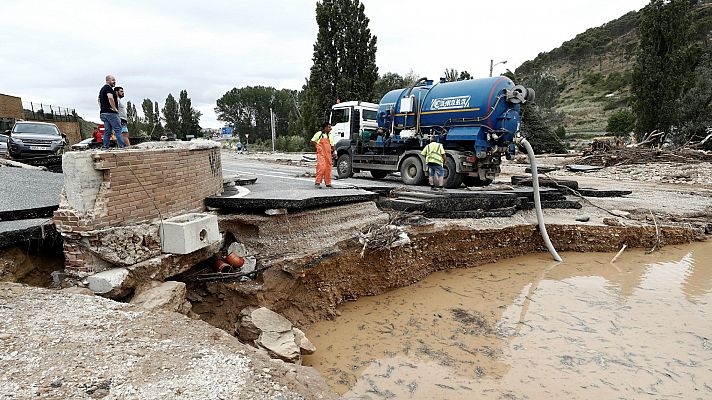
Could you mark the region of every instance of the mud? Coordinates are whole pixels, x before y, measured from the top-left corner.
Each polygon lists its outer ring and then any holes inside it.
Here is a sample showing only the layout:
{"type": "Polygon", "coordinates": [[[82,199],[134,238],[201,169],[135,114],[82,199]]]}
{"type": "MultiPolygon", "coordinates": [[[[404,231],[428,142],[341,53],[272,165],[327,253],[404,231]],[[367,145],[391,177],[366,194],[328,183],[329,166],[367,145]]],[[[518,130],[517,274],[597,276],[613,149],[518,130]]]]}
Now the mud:
{"type": "Polygon", "coordinates": [[[475,267],[437,272],[409,287],[339,306],[340,318],[315,324],[305,332],[318,349],[314,355],[305,357],[305,364],[315,367],[344,398],[446,398],[450,399],[601,398],[653,399],[664,398],[704,399],[712,397],[712,324],[708,315],[712,296],[712,245],[700,242],[649,254],[642,250],[626,250],[614,264],[609,263],[615,253],[563,253],[564,262],[556,265],[544,254],[531,255],[475,267]]]}
{"type": "MultiPolygon", "coordinates": [[[[301,329],[315,322],[334,318],[339,304],[366,296],[381,294],[393,289],[408,286],[420,281],[435,271],[475,266],[528,254],[544,252],[545,248],[535,225],[516,225],[500,229],[471,229],[450,224],[409,227],[411,244],[389,250],[368,251],[361,255],[364,246],[352,239],[339,242],[311,256],[276,261],[262,275],[259,280],[247,283],[210,283],[189,285],[188,299],[202,319],[232,333],[240,310],[248,306],[265,306],[283,315],[301,329]]],[[[631,248],[652,248],[659,241],[667,245],[693,242],[704,237],[699,230],[679,227],[661,227],[659,237],[653,226],[617,227],[573,225],[550,225],[549,234],[559,251],[590,252],[602,251],[611,252],[617,251],[625,244],[631,248]]]]}

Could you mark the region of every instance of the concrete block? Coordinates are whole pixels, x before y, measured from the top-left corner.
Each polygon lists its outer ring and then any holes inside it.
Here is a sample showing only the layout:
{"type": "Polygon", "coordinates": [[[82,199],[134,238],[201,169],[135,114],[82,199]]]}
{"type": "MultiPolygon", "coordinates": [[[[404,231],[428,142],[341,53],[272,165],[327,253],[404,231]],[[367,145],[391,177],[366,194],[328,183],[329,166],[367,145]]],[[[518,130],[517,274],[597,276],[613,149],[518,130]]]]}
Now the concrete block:
{"type": "Polygon", "coordinates": [[[91,158],[92,152],[68,152],[63,155],[62,162],[62,166],[64,178],[64,186],[66,197],[70,207],[78,211],[83,213],[94,208],[95,202],[100,189],[103,178],[102,172],[95,169],[93,159],[91,158]]]}
{"type": "Polygon", "coordinates": [[[123,268],[115,268],[92,275],[86,278],[89,287],[94,293],[104,295],[111,298],[121,297],[124,293],[125,289],[125,283],[129,277],[129,271],[123,268]]]}
{"type": "Polygon", "coordinates": [[[161,229],[161,248],[164,253],[181,254],[188,254],[203,248],[220,240],[220,235],[218,229],[217,217],[211,214],[195,213],[189,213],[162,221],[161,229]]]}

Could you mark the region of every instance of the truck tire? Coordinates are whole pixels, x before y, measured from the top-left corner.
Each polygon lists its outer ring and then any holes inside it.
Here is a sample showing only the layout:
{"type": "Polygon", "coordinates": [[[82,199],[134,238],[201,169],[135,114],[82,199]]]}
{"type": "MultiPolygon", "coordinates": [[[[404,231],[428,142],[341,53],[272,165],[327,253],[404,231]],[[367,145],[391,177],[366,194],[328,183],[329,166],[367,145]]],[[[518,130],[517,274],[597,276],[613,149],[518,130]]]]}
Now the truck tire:
{"type": "Polygon", "coordinates": [[[462,185],[463,179],[463,175],[457,173],[456,168],[455,161],[450,157],[446,157],[444,164],[445,173],[444,182],[444,186],[447,188],[458,188],[462,185]]]}
{"type": "Polygon", "coordinates": [[[371,176],[375,179],[384,179],[389,173],[388,171],[380,170],[371,170],[370,172],[371,176]]]}
{"type": "Polygon", "coordinates": [[[417,185],[421,184],[424,180],[425,176],[424,177],[423,166],[419,158],[413,156],[405,159],[401,165],[400,169],[401,179],[406,185],[417,185]]]}
{"type": "Polygon", "coordinates": [[[343,179],[348,178],[353,176],[352,163],[349,154],[344,153],[339,156],[336,163],[337,175],[339,179],[343,179]]]}
{"type": "Polygon", "coordinates": [[[482,180],[477,176],[465,176],[464,179],[464,184],[469,187],[473,186],[478,187],[482,187],[490,185],[492,183],[492,179],[486,179],[482,180]]]}

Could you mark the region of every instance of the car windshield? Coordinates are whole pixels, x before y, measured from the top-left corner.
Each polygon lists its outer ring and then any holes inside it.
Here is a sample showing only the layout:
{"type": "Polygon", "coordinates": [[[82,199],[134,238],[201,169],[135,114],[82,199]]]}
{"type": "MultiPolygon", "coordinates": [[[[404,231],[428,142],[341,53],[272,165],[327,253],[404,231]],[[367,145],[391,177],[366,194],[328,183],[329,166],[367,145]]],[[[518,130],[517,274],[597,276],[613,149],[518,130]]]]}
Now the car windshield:
{"type": "Polygon", "coordinates": [[[59,136],[59,133],[56,127],[52,125],[36,124],[16,124],[12,132],[15,133],[29,133],[42,134],[55,135],[59,136]]]}
{"type": "Polygon", "coordinates": [[[363,110],[363,119],[366,120],[376,120],[377,118],[377,111],[373,110],[363,110]]]}

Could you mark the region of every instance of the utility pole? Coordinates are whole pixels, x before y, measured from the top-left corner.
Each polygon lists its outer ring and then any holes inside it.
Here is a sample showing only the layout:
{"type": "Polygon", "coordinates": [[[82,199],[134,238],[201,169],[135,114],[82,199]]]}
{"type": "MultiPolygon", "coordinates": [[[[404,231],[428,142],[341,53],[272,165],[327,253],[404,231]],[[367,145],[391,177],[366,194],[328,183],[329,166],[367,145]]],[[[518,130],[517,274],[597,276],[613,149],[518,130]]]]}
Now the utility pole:
{"type": "Polygon", "coordinates": [[[505,64],[507,63],[506,59],[505,61],[501,61],[495,64],[493,61],[493,59],[491,59],[490,66],[490,71],[489,76],[492,77],[493,75],[493,70],[494,66],[501,64],[505,64]]]}
{"type": "Polygon", "coordinates": [[[271,130],[272,148],[272,152],[276,151],[275,150],[276,135],[275,124],[275,115],[272,108],[270,108],[271,120],[271,130]]]}

